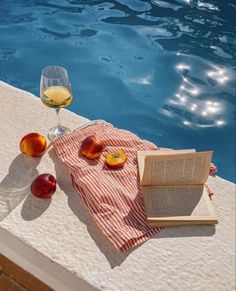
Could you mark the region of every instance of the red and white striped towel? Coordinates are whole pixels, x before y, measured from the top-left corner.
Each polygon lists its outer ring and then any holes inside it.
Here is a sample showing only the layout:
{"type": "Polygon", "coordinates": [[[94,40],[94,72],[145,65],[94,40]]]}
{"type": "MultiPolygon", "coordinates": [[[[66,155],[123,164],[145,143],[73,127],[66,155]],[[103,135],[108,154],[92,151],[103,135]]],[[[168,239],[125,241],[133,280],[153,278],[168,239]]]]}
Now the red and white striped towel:
{"type": "MultiPolygon", "coordinates": [[[[132,133],[128,131],[115,128],[111,125],[103,122],[97,122],[89,127],[82,129],[61,137],[52,142],[58,157],[63,161],[70,171],[74,187],[79,193],[86,207],[101,230],[119,251],[123,252],[143,242],[161,230],[161,228],[156,228],[150,229],[147,224],[144,202],[139,183],[137,161],[137,150],[162,150],[150,142],[142,140],[132,133]],[[99,159],[89,160],[80,155],[79,150],[82,142],[87,136],[94,135],[99,139],[103,141],[106,147],[99,159]],[[129,157],[123,169],[117,170],[110,170],[103,163],[108,152],[115,152],[119,148],[123,148],[129,157]]],[[[216,168],[212,163],[210,171],[211,174],[216,172],[216,168]]],[[[206,184],[210,199],[213,194],[206,184]]]]}
{"type": "Polygon", "coordinates": [[[127,250],[145,241],[158,232],[161,228],[150,229],[147,224],[143,198],[141,192],[138,178],[137,157],[137,150],[149,150],[158,149],[155,145],[147,141],[142,140],[132,133],[128,131],[115,128],[109,124],[99,122],[89,127],[72,133],[61,137],[52,142],[58,156],[67,166],[71,174],[74,187],[78,190],[85,205],[95,221],[102,231],[117,249],[122,252],[127,250]],[[94,134],[99,139],[103,141],[106,147],[99,159],[93,160],[89,160],[83,157],[79,153],[79,149],[84,138],[94,134]],[[108,152],[115,152],[118,147],[124,149],[128,156],[127,162],[122,170],[111,170],[104,166],[104,161],[108,152]]]}

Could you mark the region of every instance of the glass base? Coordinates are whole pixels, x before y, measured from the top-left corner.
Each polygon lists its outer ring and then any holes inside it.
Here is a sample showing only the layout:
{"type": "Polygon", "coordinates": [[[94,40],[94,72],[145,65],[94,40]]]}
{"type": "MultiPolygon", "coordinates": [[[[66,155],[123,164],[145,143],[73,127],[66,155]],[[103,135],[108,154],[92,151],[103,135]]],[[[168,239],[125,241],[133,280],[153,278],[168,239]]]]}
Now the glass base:
{"type": "Polygon", "coordinates": [[[50,141],[67,133],[69,133],[72,131],[68,128],[63,126],[58,127],[58,126],[51,128],[48,133],[48,138],[50,141]]]}

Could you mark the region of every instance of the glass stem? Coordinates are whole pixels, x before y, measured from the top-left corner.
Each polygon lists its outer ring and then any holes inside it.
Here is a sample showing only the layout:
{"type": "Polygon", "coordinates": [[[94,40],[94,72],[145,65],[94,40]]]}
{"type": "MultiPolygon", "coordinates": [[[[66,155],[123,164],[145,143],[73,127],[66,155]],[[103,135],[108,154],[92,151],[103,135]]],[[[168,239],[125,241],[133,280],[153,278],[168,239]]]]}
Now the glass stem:
{"type": "Polygon", "coordinates": [[[60,108],[56,108],[56,112],[58,120],[58,122],[57,127],[60,128],[61,128],[60,113],[59,115],[60,108]]]}

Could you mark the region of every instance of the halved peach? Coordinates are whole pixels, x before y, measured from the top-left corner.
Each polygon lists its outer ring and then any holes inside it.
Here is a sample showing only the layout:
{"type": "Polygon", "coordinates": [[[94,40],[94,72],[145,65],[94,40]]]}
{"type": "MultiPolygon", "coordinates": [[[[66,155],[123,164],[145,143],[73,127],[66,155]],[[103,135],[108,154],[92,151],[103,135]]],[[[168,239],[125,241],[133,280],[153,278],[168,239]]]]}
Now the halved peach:
{"type": "Polygon", "coordinates": [[[33,157],[39,157],[43,155],[45,151],[47,146],[47,142],[44,136],[41,135],[37,133],[29,133],[22,138],[20,142],[20,148],[21,152],[33,157]]]}
{"type": "Polygon", "coordinates": [[[123,167],[127,159],[127,155],[125,151],[119,148],[115,153],[110,153],[106,156],[105,163],[106,164],[108,168],[113,169],[119,169],[123,167]]]}

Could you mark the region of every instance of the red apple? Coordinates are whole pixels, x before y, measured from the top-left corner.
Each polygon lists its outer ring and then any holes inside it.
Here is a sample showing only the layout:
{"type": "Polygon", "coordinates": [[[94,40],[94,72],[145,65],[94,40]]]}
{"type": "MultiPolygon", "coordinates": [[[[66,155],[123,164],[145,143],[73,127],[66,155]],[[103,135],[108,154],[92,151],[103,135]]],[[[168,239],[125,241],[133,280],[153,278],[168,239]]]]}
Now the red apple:
{"type": "Polygon", "coordinates": [[[84,156],[89,159],[94,159],[98,158],[101,154],[104,148],[104,143],[96,138],[95,135],[91,135],[93,136],[88,136],[88,137],[84,139],[81,145],[79,152],[84,156]]]}
{"type": "Polygon", "coordinates": [[[127,159],[127,155],[125,151],[121,149],[119,149],[114,153],[110,153],[106,156],[105,163],[106,164],[108,168],[113,169],[119,169],[123,167],[127,159]]]}
{"type": "Polygon", "coordinates": [[[39,198],[46,199],[51,197],[56,190],[56,179],[53,175],[45,173],[46,174],[42,174],[35,178],[31,185],[31,191],[33,195],[39,198]]]}

